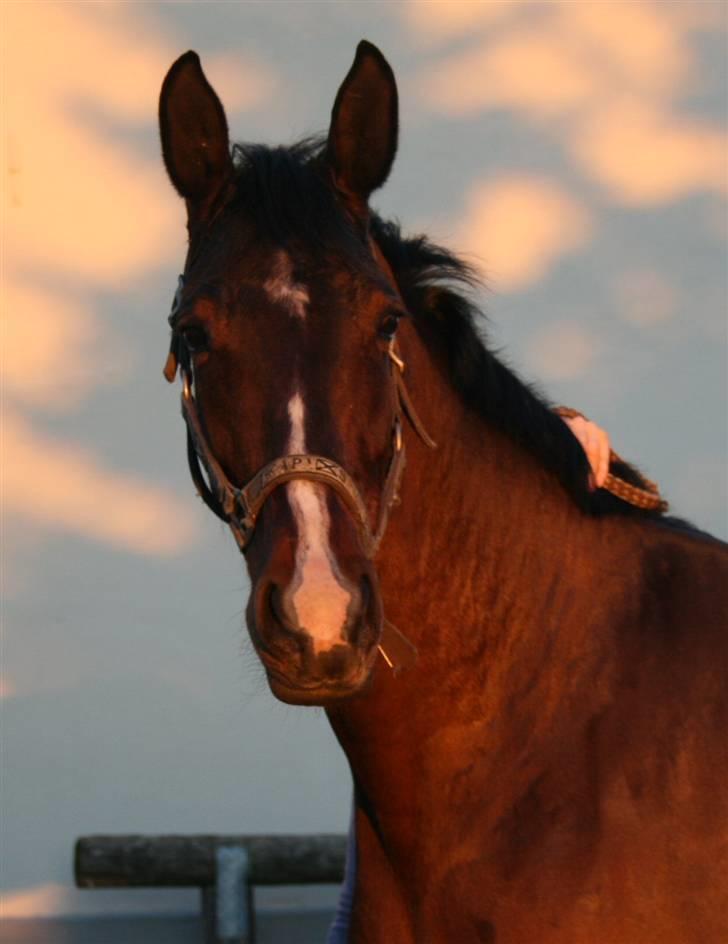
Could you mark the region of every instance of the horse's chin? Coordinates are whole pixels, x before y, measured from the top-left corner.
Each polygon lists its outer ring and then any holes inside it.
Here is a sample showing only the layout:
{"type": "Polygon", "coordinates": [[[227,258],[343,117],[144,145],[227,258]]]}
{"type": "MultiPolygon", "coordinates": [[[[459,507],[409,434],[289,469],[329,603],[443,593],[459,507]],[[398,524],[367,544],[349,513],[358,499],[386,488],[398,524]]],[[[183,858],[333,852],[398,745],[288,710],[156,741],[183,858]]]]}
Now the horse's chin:
{"type": "Polygon", "coordinates": [[[269,685],[274,696],[279,700],[287,704],[299,706],[311,706],[328,707],[346,700],[361,692],[368,680],[368,675],[357,685],[323,684],[313,687],[301,687],[269,677],[269,685]]]}
{"type": "Polygon", "coordinates": [[[327,707],[350,698],[362,692],[366,687],[372,674],[372,669],[377,648],[344,675],[335,675],[312,678],[304,673],[298,675],[288,667],[270,664],[268,659],[262,658],[271,691],[276,698],[285,703],[293,705],[327,707]]]}

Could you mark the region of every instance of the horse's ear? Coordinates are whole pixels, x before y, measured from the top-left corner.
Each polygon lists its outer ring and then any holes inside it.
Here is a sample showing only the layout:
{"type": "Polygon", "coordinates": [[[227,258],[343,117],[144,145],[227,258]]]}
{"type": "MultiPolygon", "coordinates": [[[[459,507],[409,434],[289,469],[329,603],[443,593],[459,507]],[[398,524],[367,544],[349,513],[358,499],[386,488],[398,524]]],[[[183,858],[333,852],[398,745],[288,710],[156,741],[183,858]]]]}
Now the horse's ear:
{"type": "Polygon", "coordinates": [[[357,209],[364,210],[370,194],[384,183],[388,176],[397,150],[398,128],[398,103],[397,88],[392,70],[381,52],[369,42],[362,40],[357,47],[355,59],[337,94],[333,108],[328,138],[328,158],[337,188],[353,201],[357,209]]]}
{"type": "Polygon", "coordinates": [[[233,168],[230,152],[227,123],[223,106],[204,75],[198,55],[190,50],[176,60],[165,77],[160,94],[159,119],[163,158],[169,176],[178,193],[187,200],[189,209],[199,210],[210,203],[230,176],[233,168]]]}

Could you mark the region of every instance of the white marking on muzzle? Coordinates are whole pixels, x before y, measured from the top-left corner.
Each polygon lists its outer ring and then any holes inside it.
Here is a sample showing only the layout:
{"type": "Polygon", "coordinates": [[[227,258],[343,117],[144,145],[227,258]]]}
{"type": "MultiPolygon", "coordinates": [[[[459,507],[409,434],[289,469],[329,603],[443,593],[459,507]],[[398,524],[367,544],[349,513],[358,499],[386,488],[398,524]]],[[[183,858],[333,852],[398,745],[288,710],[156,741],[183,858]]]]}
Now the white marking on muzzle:
{"type": "MultiPolygon", "coordinates": [[[[298,534],[293,581],[285,594],[296,615],[299,626],[311,636],[315,653],[323,652],[345,641],[343,633],[349,605],[352,599],[351,585],[342,575],[329,542],[330,520],[326,499],[326,486],[300,479],[288,483],[286,487],[298,534]]],[[[297,391],[289,402],[288,407],[291,429],[288,445],[289,454],[306,453],[305,430],[305,406],[300,395],[297,391]]]]}
{"type": "Polygon", "coordinates": [[[276,255],[272,272],[264,284],[264,288],[270,299],[286,307],[292,316],[305,320],[309,298],[309,292],[304,284],[293,281],[293,268],[289,255],[281,249],[276,255]]]}

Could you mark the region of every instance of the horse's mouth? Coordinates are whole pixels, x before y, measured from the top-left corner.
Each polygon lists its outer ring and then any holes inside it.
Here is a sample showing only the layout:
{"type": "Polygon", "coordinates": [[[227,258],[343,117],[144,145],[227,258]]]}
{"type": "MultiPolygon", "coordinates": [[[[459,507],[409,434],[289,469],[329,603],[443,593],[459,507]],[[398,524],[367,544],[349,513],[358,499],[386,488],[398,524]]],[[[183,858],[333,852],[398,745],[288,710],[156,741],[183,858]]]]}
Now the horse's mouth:
{"type": "Polygon", "coordinates": [[[295,666],[283,665],[266,653],[259,651],[259,655],[266,671],[271,690],[275,697],[286,703],[294,705],[324,706],[350,698],[364,689],[372,674],[372,668],[377,652],[376,647],[363,659],[357,658],[354,667],[339,675],[329,674],[319,677],[313,677],[302,672],[297,676],[295,666]]]}
{"type": "Polygon", "coordinates": [[[371,674],[371,670],[362,671],[343,679],[324,679],[313,681],[301,682],[266,667],[270,688],[277,699],[291,705],[316,705],[323,707],[352,697],[364,688],[371,674]]]}
{"type": "Polygon", "coordinates": [[[378,652],[377,643],[381,632],[367,626],[363,633],[366,638],[364,645],[341,644],[317,655],[313,652],[311,641],[299,635],[277,634],[271,638],[268,632],[262,634],[253,621],[249,621],[249,631],[253,644],[266,672],[272,693],[280,700],[288,704],[324,706],[353,696],[363,689],[371,676],[378,652]]]}

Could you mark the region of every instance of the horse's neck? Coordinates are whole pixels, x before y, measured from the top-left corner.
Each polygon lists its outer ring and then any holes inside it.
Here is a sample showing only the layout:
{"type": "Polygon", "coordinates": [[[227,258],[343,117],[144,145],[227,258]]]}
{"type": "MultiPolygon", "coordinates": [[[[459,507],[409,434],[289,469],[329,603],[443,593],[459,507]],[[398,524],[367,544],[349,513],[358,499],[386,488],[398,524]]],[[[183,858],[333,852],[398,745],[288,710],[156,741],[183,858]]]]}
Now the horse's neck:
{"type": "Polygon", "coordinates": [[[464,406],[461,399],[420,349],[415,400],[439,446],[433,453],[411,432],[408,437],[408,465],[401,488],[402,506],[395,512],[381,551],[379,568],[388,615],[412,633],[416,643],[452,665],[463,659],[471,665],[482,644],[490,644],[511,626],[542,614],[546,598],[553,604],[554,583],[591,581],[599,561],[594,543],[595,523],[582,514],[555,477],[521,447],[464,406]]]}
{"type": "Polygon", "coordinates": [[[547,751],[552,717],[565,724],[563,708],[546,692],[550,665],[585,652],[579,671],[592,672],[602,656],[589,641],[588,593],[579,591],[598,584],[599,553],[591,545],[593,524],[580,513],[555,479],[505,436],[487,428],[479,418],[468,412],[434,369],[417,404],[440,447],[430,453],[413,434],[408,436],[408,466],[402,486],[402,506],[394,512],[380,553],[379,570],[386,615],[420,650],[416,665],[396,676],[380,661],[368,691],[330,716],[364,794],[370,796],[379,816],[404,837],[410,833],[411,817],[431,815],[448,786],[471,761],[474,753],[487,759],[478,768],[484,790],[490,777],[530,776],[547,751]]]}

